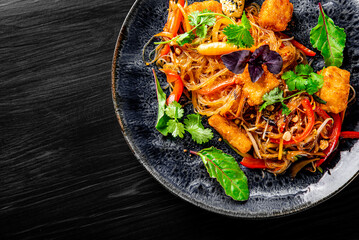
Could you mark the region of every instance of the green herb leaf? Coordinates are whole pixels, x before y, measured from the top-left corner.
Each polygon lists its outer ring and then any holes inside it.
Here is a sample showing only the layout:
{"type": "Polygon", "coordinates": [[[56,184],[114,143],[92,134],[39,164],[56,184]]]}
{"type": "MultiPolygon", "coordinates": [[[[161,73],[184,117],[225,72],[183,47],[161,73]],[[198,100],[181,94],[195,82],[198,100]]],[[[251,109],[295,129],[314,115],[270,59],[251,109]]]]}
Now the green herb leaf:
{"type": "Polygon", "coordinates": [[[195,11],[193,12],[188,16],[189,22],[191,25],[196,27],[197,26],[203,24],[203,25],[212,26],[215,24],[216,20],[215,13],[209,10],[206,9],[202,11],[195,11]]]}
{"type": "Polygon", "coordinates": [[[230,155],[224,153],[220,150],[212,147],[201,150],[197,153],[201,158],[211,178],[216,178],[217,180],[223,188],[226,194],[236,200],[240,201],[244,201],[248,199],[249,195],[248,185],[247,178],[243,172],[234,158],[230,155]]]}
{"type": "Polygon", "coordinates": [[[173,101],[170,105],[169,104],[165,110],[165,113],[171,118],[177,119],[181,119],[182,118],[184,113],[184,109],[182,109],[182,106],[177,101],[173,101]]]}
{"type": "Polygon", "coordinates": [[[158,104],[158,110],[156,126],[155,126],[158,131],[165,136],[169,135],[168,134],[167,124],[170,119],[171,118],[167,116],[165,112],[166,106],[166,95],[163,91],[161,87],[154,69],[152,69],[155,80],[156,85],[156,89],[158,104]]]}
{"type": "Polygon", "coordinates": [[[295,67],[295,71],[297,74],[298,75],[302,76],[306,76],[310,74],[311,73],[313,73],[313,69],[310,65],[306,64],[300,64],[295,67]]]}
{"type": "Polygon", "coordinates": [[[284,100],[286,100],[295,96],[303,92],[303,91],[296,93],[288,97],[284,98],[283,95],[283,91],[278,87],[268,93],[264,94],[263,98],[264,102],[260,108],[259,111],[261,111],[267,107],[268,106],[277,103],[281,103],[282,105],[282,114],[284,114],[289,115],[291,112],[287,105],[284,102],[284,100]]]}
{"type": "MultiPolygon", "coordinates": [[[[201,12],[197,11],[192,12],[188,17],[190,24],[195,27],[192,30],[196,29],[196,35],[200,38],[205,38],[207,34],[208,28],[209,27],[214,25],[216,21],[215,13],[206,9],[202,11],[201,12]]],[[[193,39],[189,42],[192,42],[195,37],[194,33],[193,35],[193,39]]],[[[192,38],[187,38],[190,39],[192,38]]]]}
{"type": "Polygon", "coordinates": [[[282,102],[281,101],[282,107],[282,114],[284,114],[288,116],[291,112],[291,111],[288,107],[287,105],[282,102]]]}
{"type": "Polygon", "coordinates": [[[185,32],[185,33],[178,35],[176,41],[180,46],[182,46],[187,43],[191,43],[195,38],[195,34],[192,32],[185,32]]]}
{"type": "Polygon", "coordinates": [[[207,26],[205,25],[199,25],[197,29],[196,28],[196,33],[198,37],[203,38],[205,38],[207,34],[207,26]]]}
{"type": "Polygon", "coordinates": [[[270,91],[270,92],[263,95],[264,104],[260,107],[260,112],[268,106],[284,100],[283,95],[283,91],[278,87],[274,89],[270,91]]]}
{"type": "Polygon", "coordinates": [[[241,48],[248,48],[254,45],[254,40],[249,31],[251,27],[250,23],[244,12],[243,13],[240,25],[234,24],[230,24],[226,27],[223,29],[223,33],[227,36],[227,42],[241,48]]]}
{"type": "Polygon", "coordinates": [[[175,137],[180,136],[178,137],[183,138],[185,132],[184,125],[182,123],[175,119],[172,119],[168,121],[167,126],[168,132],[170,132],[171,133],[173,137],[175,137]]]}
{"type": "Polygon", "coordinates": [[[320,3],[319,4],[320,13],[318,19],[318,24],[311,30],[310,35],[310,41],[313,46],[314,47],[321,51],[321,53],[324,58],[326,66],[335,66],[339,67],[342,65],[343,57],[343,51],[345,46],[346,38],[346,34],[343,28],[338,27],[334,24],[333,20],[326,15],[320,3]]]}
{"type": "Polygon", "coordinates": [[[282,75],[282,79],[285,80],[286,83],[288,87],[288,90],[292,91],[297,90],[301,91],[305,91],[310,95],[311,95],[317,92],[323,86],[324,80],[322,75],[313,72],[313,68],[308,65],[300,64],[295,68],[296,74],[292,71],[288,71],[282,75]]]}
{"type": "Polygon", "coordinates": [[[205,143],[212,139],[213,138],[213,134],[212,130],[208,128],[206,130],[203,126],[201,122],[201,116],[197,113],[198,114],[193,114],[187,115],[187,119],[184,120],[185,128],[185,130],[191,134],[193,140],[199,144],[205,143]]]}

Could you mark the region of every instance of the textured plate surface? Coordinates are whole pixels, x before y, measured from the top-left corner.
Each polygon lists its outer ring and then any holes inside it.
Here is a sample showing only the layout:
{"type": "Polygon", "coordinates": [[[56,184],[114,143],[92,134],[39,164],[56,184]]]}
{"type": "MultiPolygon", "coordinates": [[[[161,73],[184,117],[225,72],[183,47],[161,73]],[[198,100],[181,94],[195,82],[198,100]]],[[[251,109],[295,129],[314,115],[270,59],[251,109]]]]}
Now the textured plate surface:
{"type": "MultiPolygon", "coordinates": [[[[137,0],[126,19],[119,36],[114,55],[112,77],[112,87],[115,109],[124,135],[134,154],[150,173],[161,183],[172,192],[186,200],[196,205],[211,211],[231,216],[247,218],[259,218],[286,215],[306,209],[319,203],[333,195],[346,186],[357,174],[359,169],[359,142],[355,140],[342,141],[338,150],[329,162],[324,165],[324,173],[312,173],[305,171],[300,172],[293,181],[287,174],[276,177],[269,173],[258,170],[251,170],[241,166],[248,178],[250,193],[250,199],[245,202],[238,202],[225,195],[223,190],[216,180],[209,177],[203,164],[199,157],[190,157],[188,153],[184,153],[184,149],[199,150],[205,147],[214,146],[235,157],[239,162],[241,158],[224,143],[217,141],[220,136],[216,133],[212,141],[202,146],[195,144],[187,134],[184,139],[164,137],[155,129],[157,110],[157,102],[153,77],[151,73],[151,67],[146,66],[142,60],[141,51],[145,43],[155,34],[161,31],[166,21],[168,4],[168,0],[137,0]]],[[[323,1],[322,5],[328,16],[332,18],[337,25],[346,29],[347,37],[343,67],[351,72],[351,83],[358,92],[359,86],[359,14],[359,1],[323,1]]],[[[309,39],[309,30],[317,24],[318,14],[317,1],[291,0],[294,6],[293,22],[288,33],[306,46],[310,46],[309,39]]],[[[358,121],[358,102],[348,108],[347,114],[342,130],[359,130],[358,121]]],[[[324,66],[319,53],[317,58],[313,64],[316,71],[324,66]]],[[[165,77],[159,74],[161,85],[165,85],[165,77]]],[[[190,105],[185,111],[192,111],[190,105]]],[[[263,1],[255,1],[261,5],[263,1]]],[[[205,120],[203,125],[208,126],[205,120]]]]}

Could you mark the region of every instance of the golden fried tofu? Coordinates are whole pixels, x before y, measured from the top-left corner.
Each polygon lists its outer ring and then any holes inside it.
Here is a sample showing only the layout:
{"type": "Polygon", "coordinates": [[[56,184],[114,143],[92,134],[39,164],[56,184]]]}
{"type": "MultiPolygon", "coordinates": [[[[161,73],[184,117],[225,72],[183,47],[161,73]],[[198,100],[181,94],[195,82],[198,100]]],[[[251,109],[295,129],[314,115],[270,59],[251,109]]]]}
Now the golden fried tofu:
{"type": "Polygon", "coordinates": [[[325,104],[321,104],[321,108],[329,112],[336,113],[342,112],[346,109],[350,87],[349,80],[350,82],[350,72],[346,71],[334,66],[331,66],[326,68],[317,74],[322,74],[324,77],[324,82],[323,86],[318,93],[318,96],[322,99],[328,103],[325,104]]]}
{"type": "Polygon", "coordinates": [[[260,26],[266,29],[276,31],[284,31],[287,27],[288,24],[291,20],[293,11],[293,7],[292,3],[289,2],[289,0],[265,0],[260,10],[259,17],[258,21],[260,26]]]}
{"type": "Polygon", "coordinates": [[[242,77],[248,79],[244,85],[243,89],[243,93],[246,98],[247,96],[247,103],[251,106],[259,105],[263,103],[263,99],[264,94],[269,92],[275,88],[279,86],[280,83],[278,79],[271,73],[267,70],[266,66],[263,66],[264,72],[260,79],[256,82],[254,83],[250,80],[249,71],[248,73],[248,68],[247,66],[243,74],[246,74],[242,77]]]}
{"type": "Polygon", "coordinates": [[[201,2],[195,2],[191,4],[187,7],[185,9],[187,14],[189,14],[195,11],[199,11],[208,10],[217,13],[222,13],[222,4],[216,1],[205,1],[201,2]]]}
{"type": "Polygon", "coordinates": [[[236,149],[242,153],[246,153],[251,149],[252,145],[252,144],[246,133],[237,126],[237,125],[218,114],[211,116],[208,120],[209,124],[226,140],[230,143],[229,144],[236,148],[236,149]]]}

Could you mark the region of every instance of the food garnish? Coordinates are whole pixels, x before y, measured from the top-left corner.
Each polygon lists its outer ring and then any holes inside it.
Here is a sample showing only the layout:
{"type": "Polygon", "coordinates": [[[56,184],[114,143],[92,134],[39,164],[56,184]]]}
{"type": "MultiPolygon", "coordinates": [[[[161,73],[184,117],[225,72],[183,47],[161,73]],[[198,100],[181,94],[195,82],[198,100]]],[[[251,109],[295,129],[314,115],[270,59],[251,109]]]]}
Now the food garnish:
{"type": "Polygon", "coordinates": [[[322,88],[324,82],[323,77],[322,75],[313,72],[313,68],[310,65],[300,64],[295,67],[295,71],[289,71],[285,72],[282,76],[282,79],[286,82],[289,91],[295,91],[293,90],[303,91],[307,92],[309,95],[313,95],[315,93],[321,88],[322,88]]]}
{"type": "Polygon", "coordinates": [[[243,72],[248,63],[248,68],[249,72],[252,82],[258,81],[264,72],[263,67],[262,69],[262,64],[266,65],[269,72],[276,74],[280,73],[283,65],[283,61],[281,56],[276,52],[270,50],[268,45],[263,45],[258,48],[252,53],[248,50],[243,50],[234,52],[227,54],[221,56],[221,58],[226,67],[232,72],[236,74],[244,73],[243,72]]]}
{"type": "Polygon", "coordinates": [[[214,147],[206,148],[198,152],[190,151],[190,153],[200,156],[211,178],[216,178],[217,180],[223,188],[226,194],[236,200],[240,201],[244,201],[248,199],[249,195],[248,185],[246,176],[240,168],[236,160],[231,156],[214,147]]]}
{"type": "Polygon", "coordinates": [[[204,128],[201,122],[201,116],[198,114],[191,114],[187,115],[183,124],[180,120],[184,117],[184,110],[181,105],[175,100],[166,105],[166,95],[163,91],[160,85],[156,74],[154,69],[152,69],[156,84],[157,97],[158,101],[158,112],[156,125],[156,129],[162,134],[166,136],[170,133],[174,137],[178,137],[183,138],[186,131],[191,134],[192,138],[196,143],[200,144],[208,142],[209,140],[213,138],[213,132],[208,128],[204,128]]]}
{"type": "Polygon", "coordinates": [[[319,7],[320,13],[318,19],[318,24],[311,30],[310,35],[310,41],[313,46],[314,47],[321,51],[321,53],[324,58],[326,66],[334,66],[341,67],[343,60],[343,51],[345,46],[346,38],[346,34],[343,28],[338,27],[334,24],[333,20],[326,15],[322,7],[321,3],[319,3],[319,7]]]}

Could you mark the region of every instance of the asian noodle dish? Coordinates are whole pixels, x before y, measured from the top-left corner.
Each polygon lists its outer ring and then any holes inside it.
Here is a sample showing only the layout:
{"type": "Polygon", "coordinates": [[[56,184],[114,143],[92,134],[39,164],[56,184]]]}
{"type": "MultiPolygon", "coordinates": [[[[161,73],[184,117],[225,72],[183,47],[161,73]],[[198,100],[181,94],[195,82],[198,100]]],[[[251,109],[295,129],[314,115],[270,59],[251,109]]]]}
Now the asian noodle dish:
{"type": "MultiPolygon", "coordinates": [[[[265,0],[261,6],[256,3],[246,3],[242,0],[228,0],[195,2],[191,4],[184,0],[170,0],[167,21],[162,31],[154,36],[144,47],[155,46],[146,64],[155,63],[166,76],[170,92],[168,98],[164,93],[155,74],[159,106],[156,128],[165,136],[182,137],[185,132],[191,134],[193,140],[200,144],[207,142],[213,137],[213,133],[201,125],[201,116],[208,118],[208,122],[236,152],[243,157],[240,163],[247,168],[264,169],[274,174],[281,174],[288,170],[293,177],[302,169],[313,171],[322,171],[321,166],[336,148],[340,137],[349,138],[358,138],[358,132],[342,132],[341,128],[347,106],[356,98],[355,91],[350,84],[350,72],[341,68],[346,38],[344,29],[336,26],[332,19],[326,15],[320,3],[318,10],[318,24],[310,30],[310,43],[324,59],[326,65],[321,69],[313,69],[312,64],[316,53],[281,31],[288,30],[293,14],[293,4],[287,0],[265,0]],[[183,104],[192,103],[195,114],[190,114],[183,122],[183,104]]],[[[202,159],[212,159],[209,164],[216,158],[212,147],[193,154],[200,155],[202,159]]]]}

